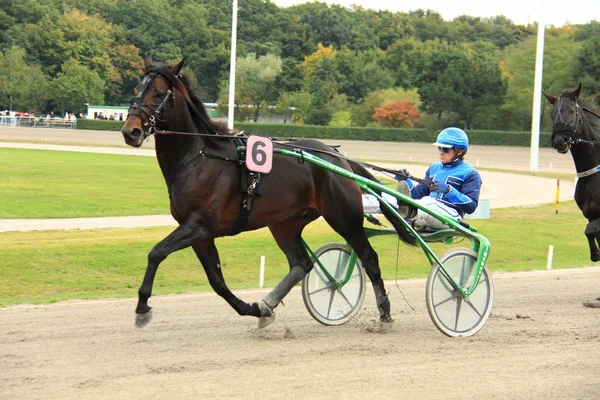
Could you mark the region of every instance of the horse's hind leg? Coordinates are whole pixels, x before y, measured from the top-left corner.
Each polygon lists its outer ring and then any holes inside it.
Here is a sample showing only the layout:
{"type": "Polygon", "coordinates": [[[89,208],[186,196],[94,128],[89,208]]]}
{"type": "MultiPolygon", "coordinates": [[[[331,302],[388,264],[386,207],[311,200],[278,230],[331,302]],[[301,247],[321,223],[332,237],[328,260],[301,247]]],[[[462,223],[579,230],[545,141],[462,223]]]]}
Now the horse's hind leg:
{"type": "Polygon", "coordinates": [[[260,305],[262,313],[261,319],[259,321],[259,328],[263,328],[273,322],[274,318],[273,311],[296,284],[298,284],[312,268],[312,263],[310,257],[301,240],[301,234],[303,229],[307,222],[302,221],[289,220],[269,227],[278,245],[287,257],[290,269],[287,275],[279,282],[275,288],[264,297],[260,305]]]}
{"type": "Polygon", "coordinates": [[[600,219],[595,219],[588,223],[585,230],[585,234],[589,242],[590,254],[591,261],[595,262],[600,261],[600,252],[598,247],[598,243],[600,243],[600,219]]]}
{"type": "Polygon", "coordinates": [[[362,213],[362,206],[360,202],[360,196],[351,197],[349,193],[345,196],[335,196],[338,202],[335,206],[327,204],[328,206],[322,211],[322,215],[331,227],[344,238],[353,249],[361,261],[367,275],[372,283],[376,298],[381,323],[384,330],[391,328],[392,323],[390,302],[381,275],[379,264],[378,255],[372,247],[367,238],[364,232],[363,225],[364,216],[362,213]],[[343,214],[337,210],[345,210],[343,214]],[[342,202],[346,204],[339,204],[342,202]]]}
{"type": "Polygon", "coordinates": [[[259,308],[257,303],[247,304],[234,295],[229,289],[226,284],[222,273],[220,259],[213,239],[205,241],[199,242],[193,245],[193,249],[201,262],[207,275],[210,285],[217,294],[227,301],[236,312],[240,315],[249,315],[257,317],[261,316],[259,308]]]}
{"type": "Polygon", "coordinates": [[[189,222],[181,225],[164,239],[154,246],[148,255],[148,263],[143,282],[138,292],[138,303],[136,309],[136,326],[142,327],[148,324],[152,318],[151,308],[148,304],[148,301],[151,296],[154,279],[159,265],[166,257],[172,253],[190,246],[198,240],[207,236],[207,231],[194,222],[189,222]]]}
{"type": "Polygon", "coordinates": [[[382,278],[377,254],[370,244],[362,229],[361,225],[361,233],[354,236],[342,235],[353,249],[361,261],[367,275],[371,281],[374,291],[381,322],[386,328],[390,326],[392,322],[391,313],[391,305],[382,278]]]}

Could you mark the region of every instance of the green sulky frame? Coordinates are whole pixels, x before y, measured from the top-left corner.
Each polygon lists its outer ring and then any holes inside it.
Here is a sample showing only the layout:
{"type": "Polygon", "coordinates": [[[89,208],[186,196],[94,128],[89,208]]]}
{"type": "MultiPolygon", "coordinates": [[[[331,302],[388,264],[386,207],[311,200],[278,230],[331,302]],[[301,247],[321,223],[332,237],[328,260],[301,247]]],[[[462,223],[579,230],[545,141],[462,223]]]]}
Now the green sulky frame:
{"type": "MultiPolygon", "coordinates": [[[[408,230],[412,232],[428,259],[431,265],[438,264],[442,272],[451,284],[461,295],[466,301],[476,288],[486,264],[491,247],[489,240],[482,235],[477,233],[477,229],[462,221],[458,221],[422,206],[410,198],[379,183],[363,177],[331,163],[300,149],[289,150],[281,149],[273,149],[275,153],[303,160],[319,166],[350,179],[356,182],[364,192],[374,196],[391,212],[397,217],[408,230]],[[469,288],[462,287],[448,272],[439,258],[427,243],[444,241],[453,237],[463,237],[470,240],[472,250],[478,254],[472,283],[469,288]],[[419,233],[399,214],[397,209],[376,192],[386,193],[404,202],[429,214],[450,227],[429,233],[419,233]]],[[[391,228],[374,228],[364,227],[367,237],[382,235],[395,234],[395,230],[391,228]]],[[[329,279],[338,287],[342,287],[349,278],[349,274],[341,281],[337,281],[322,268],[329,279]]],[[[305,246],[318,264],[321,263],[305,241],[305,246]]]]}

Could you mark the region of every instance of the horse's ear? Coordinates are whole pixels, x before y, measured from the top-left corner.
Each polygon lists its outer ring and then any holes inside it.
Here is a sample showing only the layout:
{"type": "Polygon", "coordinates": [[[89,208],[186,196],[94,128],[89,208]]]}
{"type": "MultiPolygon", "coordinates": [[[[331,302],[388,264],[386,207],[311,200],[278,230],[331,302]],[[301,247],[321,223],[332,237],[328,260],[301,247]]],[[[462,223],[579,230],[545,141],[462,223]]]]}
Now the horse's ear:
{"type": "Polygon", "coordinates": [[[555,96],[547,95],[547,94],[543,92],[544,95],[551,104],[554,105],[557,99],[555,96]]]}
{"type": "Polygon", "coordinates": [[[175,66],[174,71],[173,71],[175,75],[179,75],[183,67],[185,61],[185,57],[183,57],[181,61],[175,66]]]}
{"type": "Polygon", "coordinates": [[[144,66],[146,69],[152,66],[153,62],[151,55],[148,53],[146,57],[145,57],[143,61],[144,61],[144,66]]]}
{"type": "Polygon", "coordinates": [[[574,99],[577,99],[579,97],[581,90],[582,85],[581,82],[580,82],[577,88],[573,91],[571,95],[572,95],[574,99]]]}

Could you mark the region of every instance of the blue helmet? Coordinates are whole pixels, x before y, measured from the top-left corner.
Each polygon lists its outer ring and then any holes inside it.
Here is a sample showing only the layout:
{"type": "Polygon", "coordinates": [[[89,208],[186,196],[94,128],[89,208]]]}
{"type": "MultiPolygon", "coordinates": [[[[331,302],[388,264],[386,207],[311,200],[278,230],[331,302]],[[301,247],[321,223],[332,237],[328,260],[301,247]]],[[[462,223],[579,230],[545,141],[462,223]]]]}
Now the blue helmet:
{"type": "Polygon", "coordinates": [[[459,128],[454,127],[450,127],[445,129],[440,132],[435,143],[433,143],[434,146],[445,147],[449,148],[453,147],[457,149],[463,149],[466,153],[469,146],[469,142],[467,134],[463,130],[459,128]]]}

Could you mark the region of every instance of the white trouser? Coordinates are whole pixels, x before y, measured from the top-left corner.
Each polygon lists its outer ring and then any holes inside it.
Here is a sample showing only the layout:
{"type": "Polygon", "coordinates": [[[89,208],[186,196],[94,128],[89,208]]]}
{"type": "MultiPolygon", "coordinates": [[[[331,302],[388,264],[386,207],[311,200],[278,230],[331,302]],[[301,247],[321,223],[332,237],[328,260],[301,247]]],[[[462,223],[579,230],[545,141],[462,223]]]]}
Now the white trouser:
{"type": "MultiPolygon", "coordinates": [[[[458,220],[462,219],[458,211],[440,202],[434,198],[427,196],[414,201],[430,210],[434,211],[438,213],[452,218],[458,220]]],[[[436,229],[448,228],[448,226],[433,216],[420,209],[419,208],[416,217],[414,218],[415,222],[415,227],[422,227],[427,226],[436,229]]]]}
{"type": "MultiPolygon", "coordinates": [[[[457,220],[462,219],[458,211],[441,203],[434,198],[427,196],[414,201],[429,209],[457,220]]],[[[433,216],[419,209],[415,218],[415,227],[421,227],[428,226],[434,229],[440,229],[445,228],[448,226],[433,216]]],[[[375,196],[368,194],[362,194],[364,212],[368,214],[376,214],[381,213],[378,201],[375,196]]],[[[397,206],[397,199],[390,195],[383,193],[382,195],[392,206],[397,206]]]]}
{"type": "MultiPolygon", "coordinates": [[[[380,206],[379,202],[376,197],[370,194],[362,194],[363,207],[365,214],[381,214],[380,206]]],[[[386,193],[382,193],[382,197],[389,202],[391,206],[397,207],[398,202],[396,198],[386,193]]]]}

